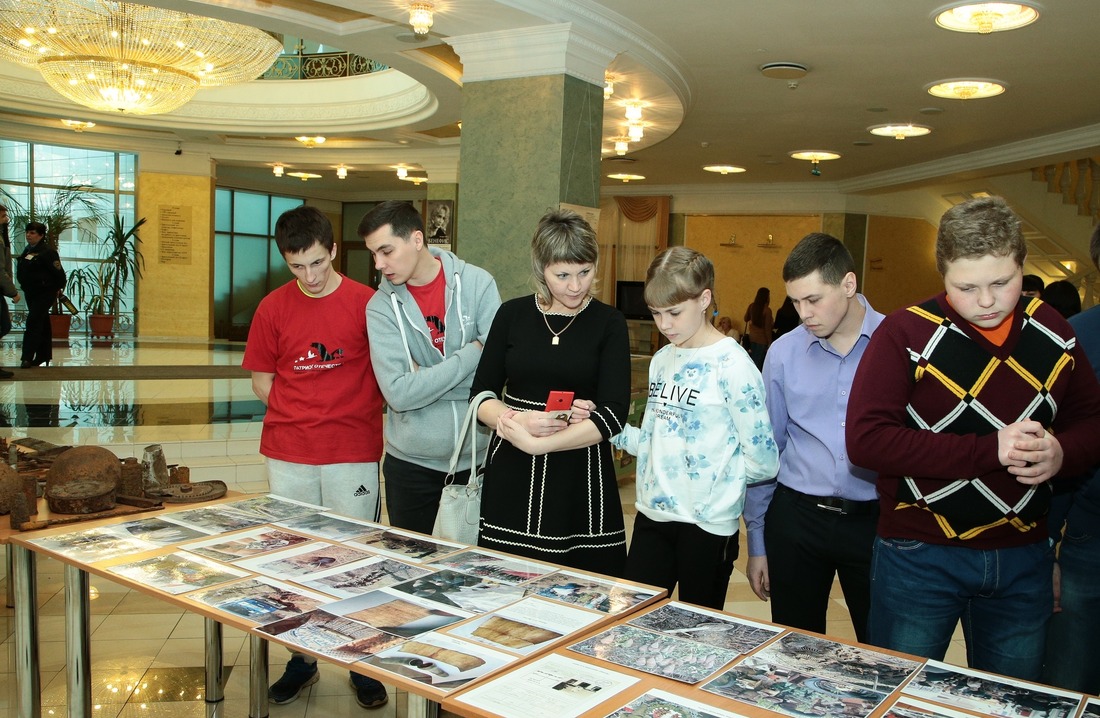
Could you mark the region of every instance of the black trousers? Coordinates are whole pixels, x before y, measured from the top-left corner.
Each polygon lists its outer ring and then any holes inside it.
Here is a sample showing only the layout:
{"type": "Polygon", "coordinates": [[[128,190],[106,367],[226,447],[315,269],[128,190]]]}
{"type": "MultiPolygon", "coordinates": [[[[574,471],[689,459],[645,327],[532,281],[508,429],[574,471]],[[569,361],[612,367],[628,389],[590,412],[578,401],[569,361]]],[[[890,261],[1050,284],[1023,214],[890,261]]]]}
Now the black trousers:
{"type": "Polygon", "coordinates": [[[39,363],[52,360],[52,332],[49,317],[49,310],[52,303],[52,297],[46,296],[33,296],[29,294],[24,294],[28,309],[24,334],[21,360],[39,363]]]}
{"type": "Polygon", "coordinates": [[[701,529],[698,525],[680,522],[657,522],[638,512],[635,521],[627,560],[626,579],[664,588],[670,592],[679,584],[679,600],[721,610],[724,606],[729,580],[739,548],[736,534],[729,536],[718,536],[701,529]]]}
{"type": "MultiPolygon", "coordinates": [[[[426,534],[432,534],[447,473],[414,464],[387,454],[383,460],[382,470],[388,519],[391,526],[426,534]]],[[[454,483],[463,485],[468,482],[469,470],[456,473],[454,483]]]]}
{"type": "Polygon", "coordinates": [[[826,633],[826,614],[834,576],[838,575],[857,638],[861,642],[867,643],[867,619],[870,603],[870,564],[878,517],[877,505],[871,504],[861,512],[845,514],[817,507],[809,498],[779,484],[766,513],[764,533],[770,583],[772,620],[777,623],[820,633],[826,633]]]}

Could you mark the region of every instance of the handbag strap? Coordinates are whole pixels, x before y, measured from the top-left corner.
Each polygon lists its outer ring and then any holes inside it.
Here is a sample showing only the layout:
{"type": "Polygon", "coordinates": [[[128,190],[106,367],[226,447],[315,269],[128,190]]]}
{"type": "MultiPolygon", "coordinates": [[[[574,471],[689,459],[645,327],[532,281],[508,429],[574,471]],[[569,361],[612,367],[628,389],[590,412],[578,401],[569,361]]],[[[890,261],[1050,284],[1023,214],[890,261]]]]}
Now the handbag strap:
{"type": "Polygon", "coordinates": [[[448,478],[456,473],[462,447],[468,432],[472,433],[471,444],[471,471],[475,470],[477,463],[476,439],[477,435],[477,411],[481,403],[488,399],[496,399],[496,393],[486,390],[476,395],[470,402],[459,432],[451,459],[448,472],[448,478]]]}

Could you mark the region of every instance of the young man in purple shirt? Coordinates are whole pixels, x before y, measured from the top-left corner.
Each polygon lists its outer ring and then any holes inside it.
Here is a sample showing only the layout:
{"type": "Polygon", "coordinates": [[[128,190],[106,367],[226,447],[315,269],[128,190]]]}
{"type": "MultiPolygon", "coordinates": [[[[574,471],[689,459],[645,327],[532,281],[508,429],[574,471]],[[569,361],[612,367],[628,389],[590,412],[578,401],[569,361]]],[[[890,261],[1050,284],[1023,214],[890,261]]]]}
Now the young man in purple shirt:
{"type": "Polygon", "coordinates": [[[823,233],[811,233],[797,244],[783,266],[783,280],[803,325],[777,339],[770,348],[763,367],[767,406],[780,456],[779,472],[774,482],[750,485],[744,510],[749,546],[748,575],[753,592],[762,600],[771,600],[773,622],[821,633],[826,632],[826,615],[833,578],[838,574],[858,640],[865,641],[869,600],[869,570],[878,514],[874,472],[855,467],[848,461],[844,433],[848,399],[855,371],[872,334],[883,319],[858,292],[853,257],[838,239],[823,233]]]}

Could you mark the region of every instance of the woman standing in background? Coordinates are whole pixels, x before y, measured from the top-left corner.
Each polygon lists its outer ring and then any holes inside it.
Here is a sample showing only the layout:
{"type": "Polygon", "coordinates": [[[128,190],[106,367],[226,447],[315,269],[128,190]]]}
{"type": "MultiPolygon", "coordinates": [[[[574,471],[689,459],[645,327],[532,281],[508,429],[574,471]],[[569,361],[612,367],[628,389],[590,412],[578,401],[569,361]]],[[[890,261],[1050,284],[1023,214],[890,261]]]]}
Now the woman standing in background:
{"type": "Polygon", "coordinates": [[[766,287],[760,287],[753,302],[747,308],[744,319],[746,323],[746,331],[750,339],[750,354],[759,371],[763,367],[764,359],[772,338],[773,322],[773,316],[770,307],[770,290],[766,287]]]}

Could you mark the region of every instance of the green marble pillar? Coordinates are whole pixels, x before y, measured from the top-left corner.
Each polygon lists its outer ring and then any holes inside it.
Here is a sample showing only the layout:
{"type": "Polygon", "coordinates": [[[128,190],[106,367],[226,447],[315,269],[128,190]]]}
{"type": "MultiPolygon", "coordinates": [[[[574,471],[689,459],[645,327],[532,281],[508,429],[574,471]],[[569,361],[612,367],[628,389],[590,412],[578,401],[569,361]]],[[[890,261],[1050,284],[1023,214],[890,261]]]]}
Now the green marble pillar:
{"type": "Polygon", "coordinates": [[[593,207],[598,206],[603,104],[602,87],[568,75],[560,74],[470,82],[464,85],[457,240],[463,258],[492,272],[505,299],[531,292],[529,243],[539,217],[563,202],[593,207]]]}
{"type": "Polygon", "coordinates": [[[822,216],[822,231],[840,239],[847,248],[853,257],[856,269],[857,280],[860,291],[863,289],[866,251],[866,241],[868,218],[866,214],[846,213],[827,213],[822,216]]]}

